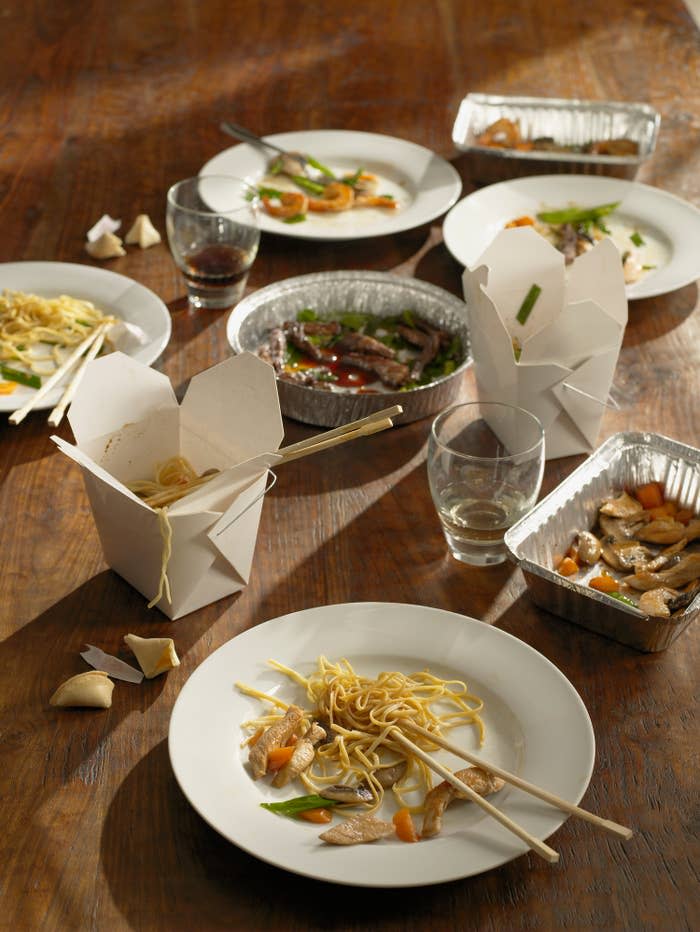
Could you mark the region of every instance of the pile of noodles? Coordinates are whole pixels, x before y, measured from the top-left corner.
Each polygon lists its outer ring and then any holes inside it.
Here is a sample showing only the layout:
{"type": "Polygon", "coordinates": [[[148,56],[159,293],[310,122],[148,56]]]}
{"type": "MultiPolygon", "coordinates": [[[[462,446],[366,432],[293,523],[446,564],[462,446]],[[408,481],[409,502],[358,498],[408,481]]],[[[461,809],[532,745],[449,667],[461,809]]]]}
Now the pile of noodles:
{"type": "MultiPolygon", "coordinates": [[[[416,813],[421,807],[411,803],[410,796],[418,791],[425,793],[431,788],[431,772],[425,763],[413,755],[391,735],[392,729],[411,721],[439,736],[459,725],[473,725],[477,729],[480,746],[484,739],[484,725],[479,713],[483,707],[482,700],[470,693],[466,684],[458,680],[445,680],[427,671],[410,673],[384,672],[374,679],[359,675],[345,658],[334,664],[321,655],[314,673],[306,677],[276,661],[270,660],[271,666],[288,676],[304,689],[310,704],[307,720],[316,719],[327,729],[328,741],[318,748],[312,766],[299,777],[310,792],[320,793],[324,786],[340,783],[351,785],[365,784],[373,793],[372,812],[381,805],[385,793],[376,773],[406,760],[408,766],[404,775],[393,787],[393,794],[399,806],[416,813]]],[[[279,720],[288,706],[281,700],[237,682],[242,692],[271,703],[277,710],[243,723],[243,729],[254,732],[279,720]]],[[[412,741],[425,751],[435,751],[438,747],[428,739],[409,732],[412,741]]]]}
{"type": "Polygon", "coordinates": [[[46,298],[18,291],[5,290],[0,296],[0,361],[20,363],[30,371],[40,375],[51,375],[63,361],[65,351],[81,343],[98,325],[108,322],[116,322],[116,318],[106,316],[90,302],[65,295],[53,298],[46,298]]]}

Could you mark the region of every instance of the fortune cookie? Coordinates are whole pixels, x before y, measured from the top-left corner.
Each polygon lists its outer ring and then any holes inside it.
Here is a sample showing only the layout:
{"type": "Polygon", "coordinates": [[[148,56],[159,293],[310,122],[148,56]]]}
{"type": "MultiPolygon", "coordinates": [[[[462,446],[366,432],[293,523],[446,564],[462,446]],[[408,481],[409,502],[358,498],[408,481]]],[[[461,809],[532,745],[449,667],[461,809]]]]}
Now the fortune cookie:
{"type": "Polygon", "coordinates": [[[84,707],[107,708],[111,707],[114,684],[104,671],[89,671],[72,677],[59,686],[50,699],[50,705],[62,707],[84,707]]]}
{"type": "Polygon", "coordinates": [[[89,255],[97,259],[107,259],[127,254],[122,245],[122,241],[119,237],[112,233],[104,232],[95,242],[86,241],[85,248],[89,255]]]}
{"type": "Polygon", "coordinates": [[[126,244],[138,244],[143,250],[162,241],[159,233],[153,225],[147,214],[139,214],[126,235],[125,240],[126,244]]]}
{"type": "Polygon", "coordinates": [[[153,678],[179,665],[180,661],[176,653],[173,638],[143,638],[133,634],[127,634],[123,639],[134,654],[147,679],[153,678]]]}

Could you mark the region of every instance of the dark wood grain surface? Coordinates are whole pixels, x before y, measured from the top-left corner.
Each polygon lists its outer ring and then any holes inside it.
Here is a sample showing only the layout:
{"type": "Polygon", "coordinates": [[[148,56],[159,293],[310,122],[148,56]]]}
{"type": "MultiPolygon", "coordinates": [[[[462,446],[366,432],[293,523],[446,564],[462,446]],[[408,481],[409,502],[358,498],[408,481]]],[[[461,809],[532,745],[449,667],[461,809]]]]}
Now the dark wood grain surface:
{"type": "MultiPolygon", "coordinates": [[[[643,655],[546,614],[529,601],[520,572],[508,564],[486,571],[464,567],[448,556],[429,497],[425,472],[426,420],[285,467],[264,505],[252,576],[245,590],[173,623],[147,609],[143,598],[105,565],[79,472],[51,443],[44,414],[34,413],[17,429],[0,420],[1,615],[0,927],[10,929],[481,929],[692,929],[700,924],[697,891],[697,706],[698,630],[689,630],[664,653],[643,655]],[[597,761],[583,805],[636,828],[626,845],[571,819],[552,838],[563,859],[555,868],[529,854],[485,875],[419,890],[348,890],[294,876],[257,861],[222,839],[190,808],[172,776],[166,737],[173,703],[191,672],[221,644],[264,620],[314,605],[367,600],[419,603],[471,615],[522,638],[556,664],[580,692],[596,733],[597,761]],[[116,654],[125,633],[175,637],[181,668],[138,689],[119,689],[108,712],[67,712],[50,708],[47,701],[59,682],[85,668],[78,653],[88,641],[116,654]]],[[[145,211],[163,231],[165,191],[229,144],[216,127],[227,116],[261,133],[318,128],[365,130],[411,139],[452,161],[472,190],[468,161],[451,144],[451,129],[460,99],[470,91],[647,101],[663,115],[657,151],[637,177],[696,204],[700,198],[699,33],[681,0],[593,0],[577,5],[556,0],[453,0],[299,4],[286,2],[39,0],[2,5],[0,70],[0,261],[51,260],[91,263],[82,249],[86,230],[105,212],[125,221],[145,211]]],[[[616,410],[606,412],[599,440],[621,429],[650,429],[696,446],[700,437],[700,324],[697,286],[691,285],[666,296],[634,302],[615,379],[616,410]]],[[[226,357],[225,314],[188,311],[181,280],[164,244],[104,264],[152,288],[171,309],[174,336],[158,364],[181,394],[193,374],[226,357]]],[[[415,256],[431,232],[425,227],[377,240],[313,245],[266,234],[247,287],[252,290],[297,273],[346,268],[389,270],[415,256]]],[[[417,262],[414,275],[460,294],[460,268],[440,243],[417,262]]],[[[583,457],[549,462],[543,492],[554,487],[583,457]]],[[[311,435],[315,430],[290,421],[285,424],[287,443],[311,435]]],[[[463,397],[476,396],[468,374],[463,397]]]]}

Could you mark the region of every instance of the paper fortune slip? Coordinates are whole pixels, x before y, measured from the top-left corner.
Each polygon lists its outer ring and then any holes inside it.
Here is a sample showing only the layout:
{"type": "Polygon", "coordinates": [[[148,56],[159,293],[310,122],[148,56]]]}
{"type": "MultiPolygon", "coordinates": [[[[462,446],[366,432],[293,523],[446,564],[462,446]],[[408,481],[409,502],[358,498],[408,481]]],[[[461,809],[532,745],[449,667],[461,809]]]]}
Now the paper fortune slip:
{"type": "Polygon", "coordinates": [[[547,460],[593,450],[606,405],[627,321],[627,304],[620,252],[608,237],[565,267],[564,255],[531,227],[502,230],[472,268],[465,269],[463,281],[479,400],[506,403],[524,408],[537,416],[545,431],[547,460]],[[529,313],[522,314],[523,302],[534,284],[541,289],[529,313]]]}
{"type": "Polygon", "coordinates": [[[284,434],[273,368],[252,354],[242,353],[193,377],[180,406],[167,377],[117,351],[90,363],[70,409],[69,419],[76,441],[75,446],[54,435],[53,442],[82,468],[85,484],[106,562],[150,601],[157,595],[163,566],[164,538],[158,513],[129,490],[127,483],[154,477],[156,465],[181,454],[199,474],[215,467],[220,473],[166,509],[172,536],[167,571],[172,601],[163,595],[157,605],[172,620],[243,588],[249,578],[269,468],[281,459],[276,452],[284,434]]]}

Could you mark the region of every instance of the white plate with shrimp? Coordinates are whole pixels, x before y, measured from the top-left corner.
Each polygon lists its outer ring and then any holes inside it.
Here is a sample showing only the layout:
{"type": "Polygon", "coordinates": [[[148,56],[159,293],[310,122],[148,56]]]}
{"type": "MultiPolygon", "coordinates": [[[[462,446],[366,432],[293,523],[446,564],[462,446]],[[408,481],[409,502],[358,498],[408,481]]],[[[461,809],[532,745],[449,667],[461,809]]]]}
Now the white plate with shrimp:
{"type": "MultiPolygon", "coordinates": [[[[358,206],[349,209],[314,212],[310,210],[300,213],[300,204],[292,203],[287,217],[275,217],[261,209],[261,227],[263,231],[309,240],[351,240],[392,234],[422,225],[445,213],[458,199],[462,186],[460,176],[451,164],[428,149],[414,143],[390,136],[363,132],[338,130],[316,130],[269,135],[263,138],[284,149],[311,155],[339,177],[352,175],[360,170],[376,176],[375,192],[377,197],[389,197],[392,207],[358,206]]],[[[273,155],[245,142],[224,150],[207,162],[201,170],[202,175],[231,175],[244,179],[255,187],[273,187],[281,191],[301,193],[292,182],[280,175],[270,176],[269,169],[273,155]]]]}
{"type": "MultiPolygon", "coordinates": [[[[171,332],[171,317],[163,301],[149,289],[126,276],[93,266],[60,262],[26,261],[0,264],[0,293],[6,290],[36,295],[42,298],[56,298],[62,295],[91,303],[105,315],[119,318],[106,334],[109,345],[147,365],[152,364],[162,353],[169,340],[171,332]]],[[[35,389],[19,385],[10,395],[0,395],[0,411],[11,412],[21,407],[29,400],[35,389]]],[[[39,401],[35,410],[52,408],[56,405],[73,373],[69,372],[62,381],[39,401]]],[[[1,358],[3,363],[12,368],[26,368],[15,364],[12,359],[1,358]]]]}
{"type": "MultiPolygon", "coordinates": [[[[281,816],[266,810],[259,804],[294,798],[309,791],[297,782],[280,791],[264,779],[253,781],[242,723],[258,716],[266,703],[234,686],[240,681],[260,692],[309,708],[303,688],[267,664],[271,657],[306,676],[314,670],[320,654],[335,662],[346,657],[358,673],[375,678],[382,670],[408,673],[427,669],[438,677],[466,681],[470,692],[483,699],[484,742],[480,752],[488,760],[577,804],[586,790],[593,768],[595,748],[592,724],[581,698],[559,670],[530,646],[501,630],[462,615],[424,606],[386,603],[353,603],[312,608],[266,622],[234,638],[212,654],[189,678],[175,703],[169,729],[169,753],[176,779],[195,810],[220,834],[255,857],[291,872],[341,884],[380,887],[408,887],[438,883],[474,875],[503,864],[527,852],[527,845],[473,804],[456,802],[446,811],[441,834],[411,845],[390,837],[369,844],[335,847],[318,839],[325,827],[281,816]]],[[[508,785],[489,800],[538,839],[546,839],[567,819],[566,814],[508,785]]],[[[449,730],[450,741],[478,753],[478,730],[471,724],[449,730]]],[[[455,771],[467,765],[445,751],[434,756],[455,771]]],[[[397,806],[388,792],[378,816],[390,820],[397,806]]]]}
{"type": "Polygon", "coordinates": [[[533,216],[544,210],[559,210],[568,206],[589,207],[619,202],[619,207],[604,220],[621,255],[629,254],[637,268],[638,278],[626,285],[627,298],[631,300],[661,295],[690,284],[700,277],[700,255],[696,247],[700,238],[700,210],[664,190],[630,181],[600,176],[570,175],[543,175],[509,180],[479,189],[456,204],[446,217],[443,229],[445,244],[454,257],[465,266],[473,266],[498,233],[511,221],[522,216],[533,216]]]}

